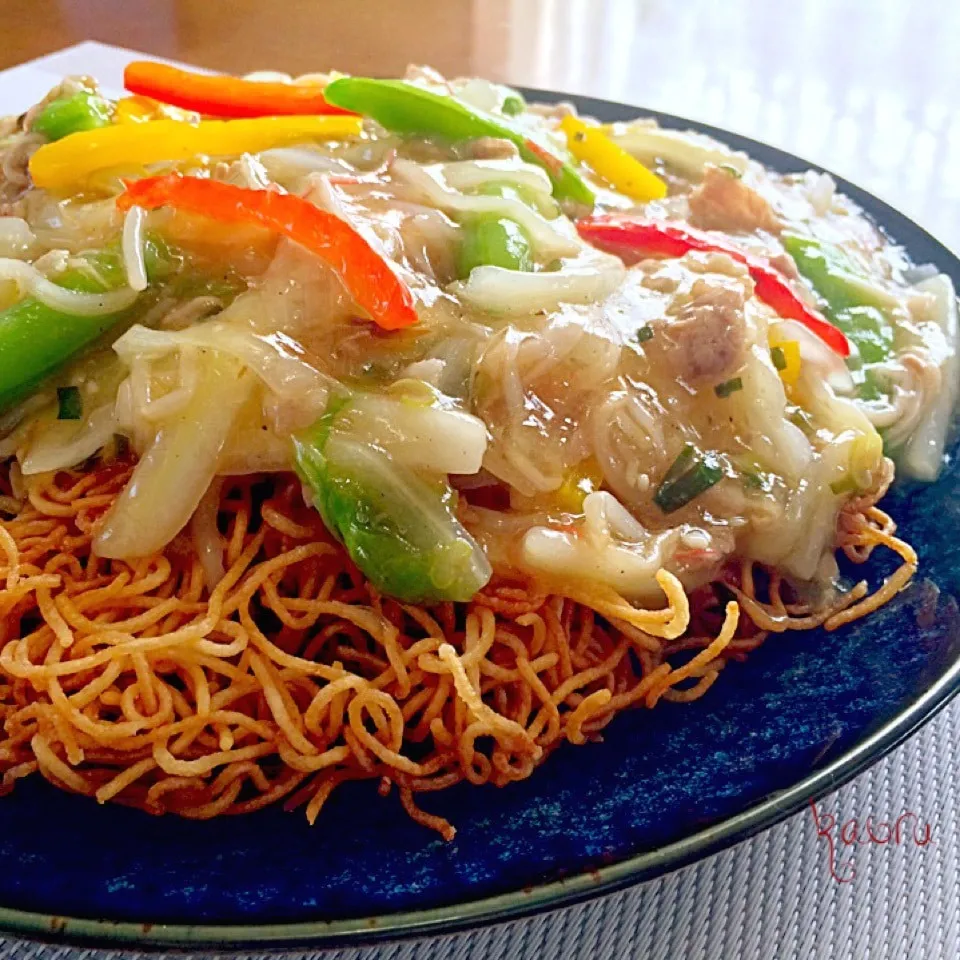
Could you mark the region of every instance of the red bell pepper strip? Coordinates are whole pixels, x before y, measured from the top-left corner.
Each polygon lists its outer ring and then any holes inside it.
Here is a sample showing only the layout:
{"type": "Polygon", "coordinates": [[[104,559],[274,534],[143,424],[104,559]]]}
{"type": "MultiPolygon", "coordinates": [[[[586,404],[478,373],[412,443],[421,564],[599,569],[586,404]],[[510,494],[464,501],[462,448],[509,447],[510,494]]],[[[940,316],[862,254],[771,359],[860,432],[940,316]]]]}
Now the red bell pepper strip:
{"type": "Polygon", "coordinates": [[[215,180],[170,174],[126,182],[126,191],[117,198],[118,209],[126,210],[135,205],[149,210],[167,206],[208,217],[222,223],[258,225],[289,238],[327,262],[338,275],[356,303],[384,330],[397,330],[418,322],[412,293],[386,262],[355,229],[334,215],[297,196],[270,190],[251,190],[215,180]]]}
{"type": "Polygon", "coordinates": [[[254,118],[263,116],[286,115],[342,114],[350,112],[328,104],[319,85],[244,80],[236,77],[198,74],[151,61],[136,61],[128,65],[124,72],[124,86],[133,93],[149,97],[164,103],[210,116],[226,118],[254,118]]]}
{"type": "Polygon", "coordinates": [[[781,317],[798,321],[817,335],[841,357],[850,356],[850,344],[843,332],[831,324],[797,295],[778,271],[765,259],[744,252],[734,246],[692,229],[660,221],[617,215],[582,218],[577,224],[578,233],[588,242],[618,255],[627,262],[636,262],[646,256],[680,257],[693,250],[721,252],[746,265],[753,280],[757,297],[766,303],[781,317]]]}

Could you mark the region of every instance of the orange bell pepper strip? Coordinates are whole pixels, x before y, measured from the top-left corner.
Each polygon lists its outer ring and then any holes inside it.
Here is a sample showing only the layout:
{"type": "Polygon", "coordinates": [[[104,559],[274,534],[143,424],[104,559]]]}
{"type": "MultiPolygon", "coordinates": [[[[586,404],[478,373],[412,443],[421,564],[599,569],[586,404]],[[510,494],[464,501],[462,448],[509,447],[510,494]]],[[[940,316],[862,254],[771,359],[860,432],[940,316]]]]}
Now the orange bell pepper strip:
{"type": "Polygon", "coordinates": [[[223,182],[173,173],[127,182],[125,192],[116,199],[119,210],[126,210],[135,205],[149,210],[166,207],[192,212],[228,224],[255,224],[287,237],[321,258],[335,271],[355,301],[377,325],[386,330],[399,330],[417,322],[412,293],[387,263],[355,229],[334,215],[297,196],[270,190],[251,190],[223,182]]]}
{"type": "Polygon", "coordinates": [[[128,65],[124,72],[124,86],[133,93],[149,97],[161,102],[209,116],[227,118],[249,118],[280,115],[344,114],[349,112],[327,102],[319,85],[245,80],[237,77],[194,73],[152,61],[136,61],[128,65]]]}

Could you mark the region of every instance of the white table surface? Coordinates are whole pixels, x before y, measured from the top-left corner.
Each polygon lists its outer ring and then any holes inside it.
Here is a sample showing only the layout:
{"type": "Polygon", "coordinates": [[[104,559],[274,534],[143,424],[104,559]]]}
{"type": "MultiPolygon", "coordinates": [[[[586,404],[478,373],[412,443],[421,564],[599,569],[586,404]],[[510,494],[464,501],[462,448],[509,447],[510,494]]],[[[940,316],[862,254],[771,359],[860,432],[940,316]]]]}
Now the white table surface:
{"type": "MultiPolygon", "coordinates": [[[[521,0],[510,8],[533,23],[528,42],[501,52],[501,79],[536,86],[552,75],[558,55],[570,62],[570,89],[702,119],[768,141],[836,171],[890,201],[957,250],[960,243],[960,2],[826,0],[792,3],[727,0],[720,4],[605,3],[602,22],[590,28],[609,31],[609,55],[600,63],[587,62],[577,47],[577,16],[587,4],[562,4],[565,30],[552,29],[556,4],[521,0]],[[696,51],[706,36],[730,51],[722,73],[697,65],[696,51]],[[675,45],[664,46],[650,22],[668,16],[675,45]]],[[[843,845],[839,838],[831,876],[829,849],[808,811],[731,850],[669,876],[613,896],[532,919],[450,937],[336,951],[337,960],[409,960],[416,958],[671,958],[865,958],[883,960],[960,957],[960,889],[957,772],[960,768],[960,704],[954,704],[894,753],[820,804],[819,812],[842,825],[856,818],[863,838],[866,818],[892,822],[912,812],[904,827],[930,824],[931,842],[920,847],[905,828],[900,843],[843,845]]],[[[91,73],[117,91],[129,50],[86,43],[0,73],[0,113],[18,112],[43,95],[65,73],[91,73]]],[[[81,951],[0,939],[0,960],[79,960],[81,951]]]]}

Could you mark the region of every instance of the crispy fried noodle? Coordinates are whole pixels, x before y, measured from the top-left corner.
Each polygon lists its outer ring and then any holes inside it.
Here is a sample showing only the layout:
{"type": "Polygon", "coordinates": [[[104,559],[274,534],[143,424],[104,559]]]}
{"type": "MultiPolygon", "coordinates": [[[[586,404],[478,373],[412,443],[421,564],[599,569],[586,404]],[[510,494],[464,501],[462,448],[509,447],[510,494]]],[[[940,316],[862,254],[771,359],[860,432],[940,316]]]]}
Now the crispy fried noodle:
{"type": "Polygon", "coordinates": [[[63,472],[30,485],[25,509],[0,526],[5,586],[0,595],[3,740],[0,753],[3,791],[36,771],[63,789],[144,809],[199,819],[249,812],[283,799],[288,807],[304,806],[311,824],[339,783],[371,778],[387,793],[394,785],[412,818],[452,839],[454,826],[420,808],[416,796],[466,781],[502,785],[529,776],[556,746],[595,739],[618,711],[698,698],[710,688],[727,661],[755,648],[769,632],[846,624],[885,603],[916,571],[916,557],[887,516],[866,501],[843,517],[839,545],[859,562],[878,544],[896,551],[904,563],[872,596],[864,583],[821,610],[783,600],[778,574],[767,570],[767,599],[760,598],[752,565],[719,584],[738,596],[723,606],[713,590],[699,592],[693,625],[684,591],[672,593],[668,632],[662,610],[646,612],[652,632],[620,629],[588,605],[520,583],[494,582],[470,602],[417,607],[381,597],[328,534],[291,476],[226,484],[218,508],[225,544],[226,576],[209,594],[198,554],[186,535],[151,557],[132,562],[99,559],[90,552],[92,532],[129,477],[129,465],[119,463],[89,473],[63,472]]]}

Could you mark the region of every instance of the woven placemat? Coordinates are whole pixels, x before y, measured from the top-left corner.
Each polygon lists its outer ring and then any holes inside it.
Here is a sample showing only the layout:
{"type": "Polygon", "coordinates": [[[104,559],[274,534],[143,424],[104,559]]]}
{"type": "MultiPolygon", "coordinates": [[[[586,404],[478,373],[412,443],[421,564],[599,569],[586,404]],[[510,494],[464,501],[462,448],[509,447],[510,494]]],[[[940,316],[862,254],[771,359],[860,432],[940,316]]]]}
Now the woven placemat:
{"type": "MultiPolygon", "coordinates": [[[[960,763],[960,701],[949,707],[894,753],[817,806],[817,821],[811,809],[726,852],[659,880],[573,908],[463,934],[323,953],[325,960],[579,960],[587,958],[642,958],[646,960],[808,958],[872,960],[955,960],[960,954],[960,832],[957,819],[960,763]]],[[[0,939],[0,960],[110,960],[128,955],[118,951],[88,951],[0,939]]],[[[294,956],[318,957],[312,950],[294,956]]]]}

